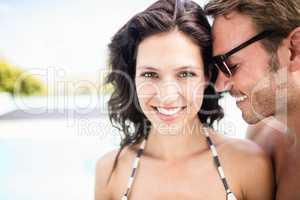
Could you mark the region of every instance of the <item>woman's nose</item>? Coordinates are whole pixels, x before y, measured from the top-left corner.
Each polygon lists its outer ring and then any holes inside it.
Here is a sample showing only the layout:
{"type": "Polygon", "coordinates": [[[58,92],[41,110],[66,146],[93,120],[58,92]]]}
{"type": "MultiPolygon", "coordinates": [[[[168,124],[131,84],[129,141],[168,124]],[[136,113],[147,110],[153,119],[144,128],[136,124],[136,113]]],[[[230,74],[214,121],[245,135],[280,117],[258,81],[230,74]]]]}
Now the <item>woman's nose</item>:
{"type": "Polygon", "coordinates": [[[180,96],[180,92],[181,90],[179,86],[176,82],[165,82],[159,85],[159,92],[158,94],[160,103],[164,105],[170,105],[175,102],[178,101],[178,97],[180,96]]]}

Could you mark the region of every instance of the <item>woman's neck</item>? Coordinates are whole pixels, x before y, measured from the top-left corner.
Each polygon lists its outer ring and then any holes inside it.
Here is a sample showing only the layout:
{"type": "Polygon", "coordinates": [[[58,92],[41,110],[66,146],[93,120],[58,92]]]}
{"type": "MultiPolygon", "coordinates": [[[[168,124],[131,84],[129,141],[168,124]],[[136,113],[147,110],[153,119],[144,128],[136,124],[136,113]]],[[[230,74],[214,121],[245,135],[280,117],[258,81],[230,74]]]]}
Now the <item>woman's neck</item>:
{"type": "Polygon", "coordinates": [[[161,130],[154,128],[153,127],[150,131],[145,150],[145,154],[157,159],[161,160],[168,161],[176,160],[185,158],[203,150],[207,148],[207,144],[203,130],[203,126],[200,122],[199,119],[195,119],[193,123],[177,129],[161,130]]]}

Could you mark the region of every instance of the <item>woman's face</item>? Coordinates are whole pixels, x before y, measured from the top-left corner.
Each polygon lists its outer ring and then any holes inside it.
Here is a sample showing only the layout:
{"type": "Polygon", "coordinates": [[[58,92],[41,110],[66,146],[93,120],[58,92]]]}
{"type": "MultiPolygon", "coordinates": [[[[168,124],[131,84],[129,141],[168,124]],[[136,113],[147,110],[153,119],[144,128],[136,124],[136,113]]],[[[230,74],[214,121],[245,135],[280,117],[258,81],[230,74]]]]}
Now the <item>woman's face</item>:
{"type": "Polygon", "coordinates": [[[205,83],[203,61],[200,48],[188,37],[178,30],[174,30],[170,32],[158,34],[147,38],[140,43],[137,53],[136,70],[135,81],[138,99],[143,112],[155,128],[166,128],[166,124],[170,129],[170,125],[176,129],[184,127],[188,124],[192,125],[194,120],[198,119],[197,114],[202,104],[205,83]]]}

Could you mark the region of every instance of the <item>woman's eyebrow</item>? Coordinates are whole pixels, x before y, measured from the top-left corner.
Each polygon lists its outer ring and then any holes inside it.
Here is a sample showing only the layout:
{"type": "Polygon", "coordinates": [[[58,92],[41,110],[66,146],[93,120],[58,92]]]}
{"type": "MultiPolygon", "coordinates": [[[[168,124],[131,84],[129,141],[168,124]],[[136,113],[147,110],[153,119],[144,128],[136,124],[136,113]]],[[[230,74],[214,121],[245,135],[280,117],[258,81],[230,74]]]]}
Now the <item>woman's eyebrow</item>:
{"type": "MultiPolygon", "coordinates": [[[[201,70],[203,69],[190,65],[186,66],[182,66],[174,69],[174,71],[177,71],[189,69],[197,70],[201,70]]],[[[141,66],[137,68],[140,69],[144,69],[156,71],[160,71],[159,69],[154,67],[148,66],[141,66]]]]}
{"type": "Polygon", "coordinates": [[[154,67],[148,66],[142,65],[144,66],[140,66],[136,69],[144,69],[151,70],[158,71],[160,70],[154,67]]]}
{"type": "Polygon", "coordinates": [[[200,70],[202,69],[195,66],[189,65],[188,66],[184,66],[174,69],[178,71],[182,70],[191,69],[196,70],[200,70]]]}

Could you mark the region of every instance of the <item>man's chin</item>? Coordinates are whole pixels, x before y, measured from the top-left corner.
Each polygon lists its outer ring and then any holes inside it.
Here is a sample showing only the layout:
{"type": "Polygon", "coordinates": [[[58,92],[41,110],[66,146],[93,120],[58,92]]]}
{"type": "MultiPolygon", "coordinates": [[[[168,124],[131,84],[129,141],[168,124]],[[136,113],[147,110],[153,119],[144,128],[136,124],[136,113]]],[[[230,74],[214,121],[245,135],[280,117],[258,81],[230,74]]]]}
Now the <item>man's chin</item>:
{"type": "Polygon", "coordinates": [[[265,118],[267,117],[262,116],[258,117],[258,116],[252,113],[250,114],[251,113],[246,113],[242,112],[242,117],[246,123],[250,124],[248,125],[252,125],[256,124],[261,121],[265,118]]]}

